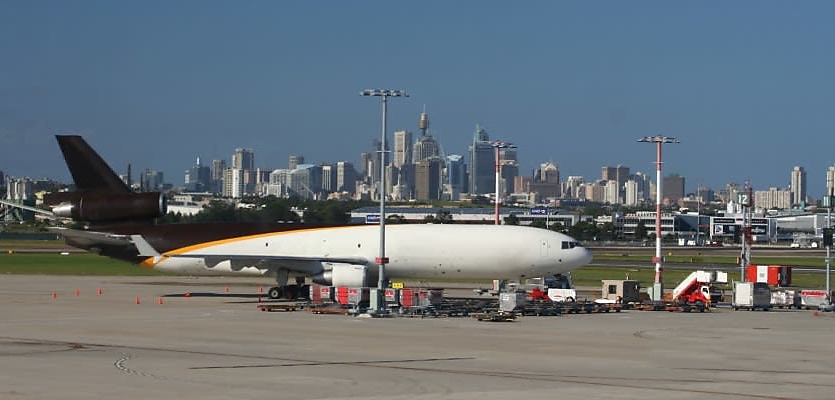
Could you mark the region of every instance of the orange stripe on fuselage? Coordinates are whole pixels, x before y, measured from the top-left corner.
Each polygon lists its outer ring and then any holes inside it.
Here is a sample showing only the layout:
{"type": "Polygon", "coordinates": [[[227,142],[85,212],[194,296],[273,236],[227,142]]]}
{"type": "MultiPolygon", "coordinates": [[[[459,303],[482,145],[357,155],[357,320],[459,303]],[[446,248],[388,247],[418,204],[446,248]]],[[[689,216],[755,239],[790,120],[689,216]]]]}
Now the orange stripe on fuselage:
{"type": "MultiPolygon", "coordinates": [[[[178,255],[218,245],[239,242],[247,240],[274,236],[306,232],[352,228],[354,228],[365,225],[353,225],[351,226],[330,227],[302,229],[272,232],[252,235],[235,237],[231,238],[201,243],[200,243],[169,251],[163,254],[163,256],[178,255]]],[[[150,262],[153,264],[153,257],[150,262]]]]}
{"type": "Polygon", "coordinates": [[[151,269],[155,268],[156,262],[155,264],[154,259],[155,257],[148,257],[140,262],[138,265],[141,267],[145,268],[149,268],[151,269]]]}

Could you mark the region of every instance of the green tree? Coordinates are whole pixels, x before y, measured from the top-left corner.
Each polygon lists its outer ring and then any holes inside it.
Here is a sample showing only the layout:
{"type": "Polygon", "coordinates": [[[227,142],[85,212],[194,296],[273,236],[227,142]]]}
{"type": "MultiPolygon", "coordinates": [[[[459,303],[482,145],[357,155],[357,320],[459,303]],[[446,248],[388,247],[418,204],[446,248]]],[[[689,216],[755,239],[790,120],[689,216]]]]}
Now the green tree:
{"type": "Polygon", "coordinates": [[[511,214],[504,218],[504,224],[509,225],[519,225],[519,220],[516,214],[511,214]]]}
{"type": "Polygon", "coordinates": [[[537,219],[533,221],[532,221],[530,225],[532,227],[546,229],[546,224],[544,220],[537,219]]]}
{"type": "Polygon", "coordinates": [[[639,220],[635,228],[634,235],[635,239],[638,240],[642,240],[640,241],[647,239],[648,230],[643,220],[639,220]]]}

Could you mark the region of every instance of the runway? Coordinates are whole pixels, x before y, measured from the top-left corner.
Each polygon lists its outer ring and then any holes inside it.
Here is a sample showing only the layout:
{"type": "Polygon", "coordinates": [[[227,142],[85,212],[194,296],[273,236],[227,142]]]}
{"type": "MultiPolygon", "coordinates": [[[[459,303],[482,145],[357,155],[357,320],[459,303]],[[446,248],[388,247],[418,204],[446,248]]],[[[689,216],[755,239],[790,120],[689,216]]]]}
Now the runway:
{"type": "Polygon", "coordinates": [[[471,318],[410,319],[404,318],[375,319],[313,314],[301,311],[268,313],[257,311],[257,288],[270,280],[167,277],[66,277],[6,275],[0,279],[0,399],[174,398],[181,399],[279,398],[306,399],[705,399],[831,399],[835,386],[835,346],[832,338],[835,316],[807,311],[746,312],[723,309],[703,314],[627,311],[619,313],[567,315],[556,317],[523,317],[511,323],[479,322],[471,318]]]}

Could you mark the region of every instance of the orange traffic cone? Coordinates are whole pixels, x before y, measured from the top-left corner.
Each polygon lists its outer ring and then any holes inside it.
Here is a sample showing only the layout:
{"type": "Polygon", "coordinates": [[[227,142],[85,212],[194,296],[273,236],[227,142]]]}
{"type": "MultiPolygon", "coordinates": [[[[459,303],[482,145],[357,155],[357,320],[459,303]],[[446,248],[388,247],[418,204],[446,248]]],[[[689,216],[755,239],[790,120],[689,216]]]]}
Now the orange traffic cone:
{"type": "Polygon", "coordinates": [[[164,304],[163,298],[162,297],[158,297],[158,299],[157,304],[161,305],[164,304]]]}
{"type": "Polygon", "coordinates": [[[57,298],[57,294],[54,290],[51,294],[51,296],[54,300],[55,299],[57,298]]]}
{"type": "Polygon", "coordinates": [[[76,289],[75,291],[75,295],[76,297],[80,296],[80,289],[76,289]]]}
{"type": "Polygon", "coordinates": [[[189,298],[191,295],[189,291],[185,291],[183,297],[189,298]]]}
{"type": "Polygon", "coordinates": [[[230,290],[228,286],[225,287],[225,292],[228,293],[230,292],[230,290]]]}
{"type": "Polygon", "coordinates": [[[135,299],[135,304],[141,304],[140,298],[137,296],[135,299]]]}
{"type": "Polygon", "coordinates": [[[97,291],[97,295],[101,296],[103,292],[102,289],[103,288],[98,288],[97,291]]]}

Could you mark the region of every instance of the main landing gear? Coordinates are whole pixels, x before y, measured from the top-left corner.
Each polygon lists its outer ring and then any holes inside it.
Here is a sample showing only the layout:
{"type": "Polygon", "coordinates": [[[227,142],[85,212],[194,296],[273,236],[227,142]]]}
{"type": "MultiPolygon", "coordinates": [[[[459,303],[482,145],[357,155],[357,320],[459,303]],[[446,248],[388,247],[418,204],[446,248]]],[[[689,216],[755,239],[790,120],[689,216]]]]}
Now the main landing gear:
{"type": "Polygon", "coordinates": [[[302,276],[294,278],[296,283],[288,286],[289,274],[287,270],[277,270],[276,280],[277,286],[273,287],[268,290],[267,294],[270,299],[296,299],[309,297],[309,286],[305,284],[305,277],[302,276]]]}

